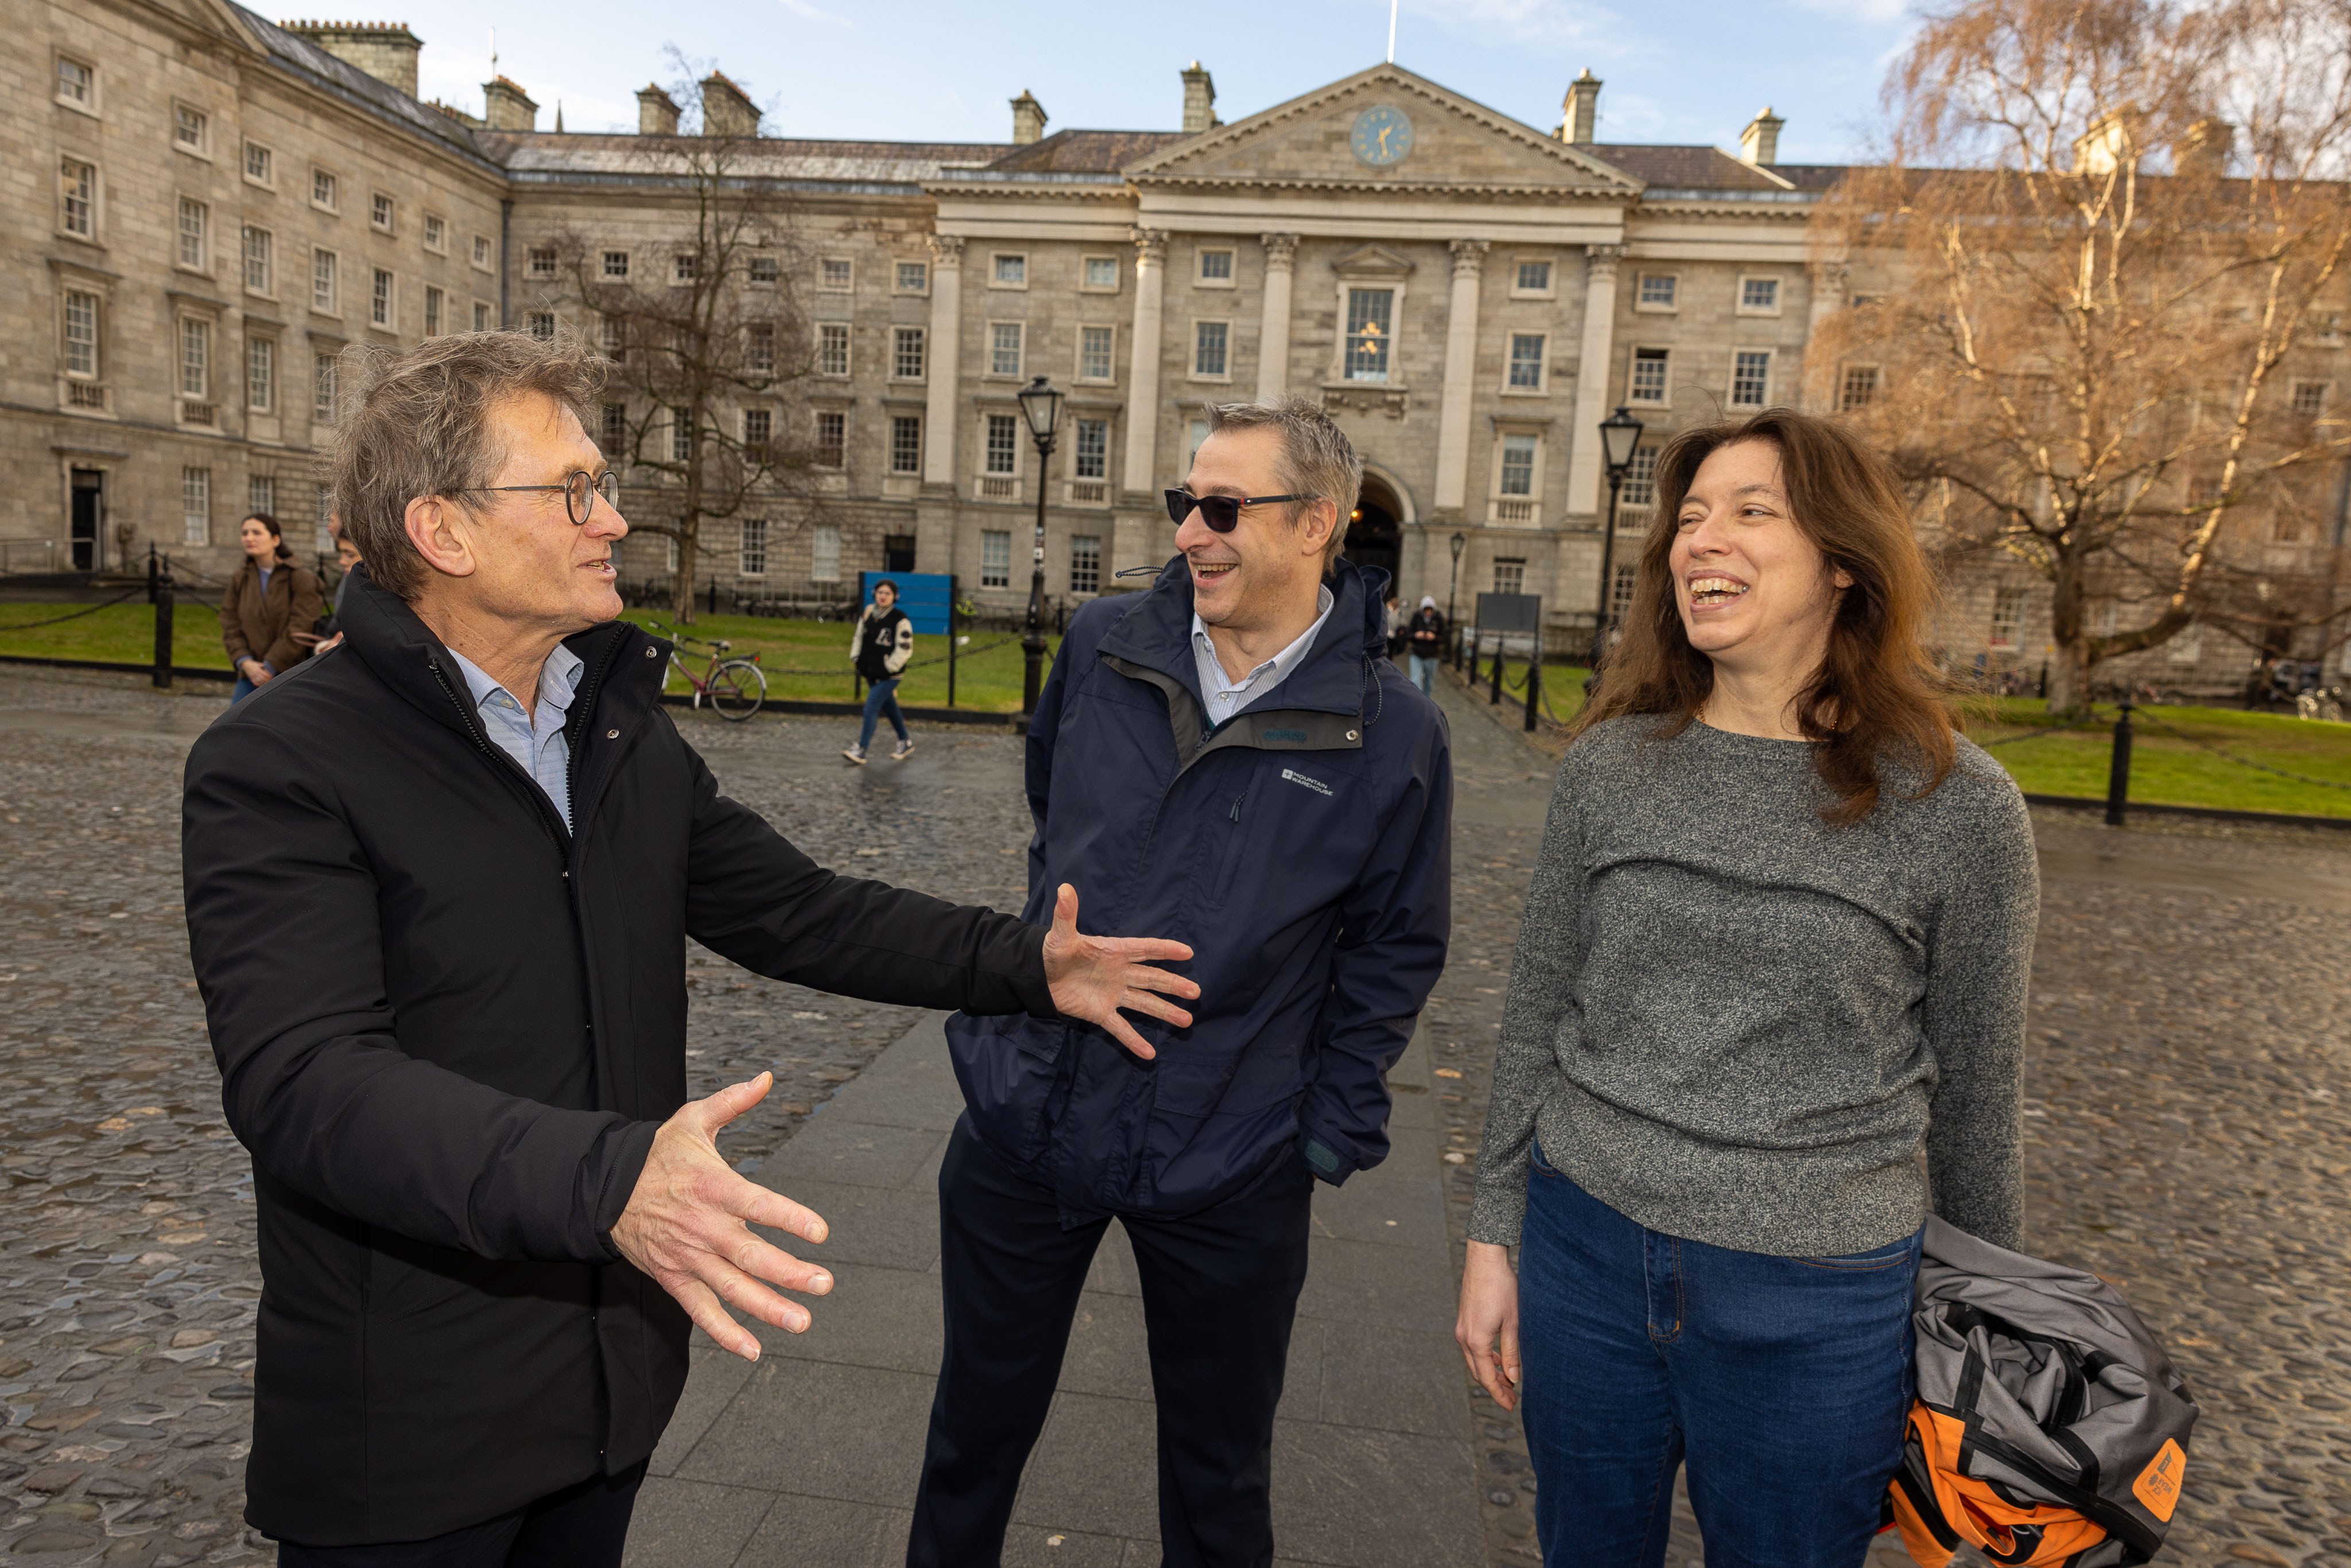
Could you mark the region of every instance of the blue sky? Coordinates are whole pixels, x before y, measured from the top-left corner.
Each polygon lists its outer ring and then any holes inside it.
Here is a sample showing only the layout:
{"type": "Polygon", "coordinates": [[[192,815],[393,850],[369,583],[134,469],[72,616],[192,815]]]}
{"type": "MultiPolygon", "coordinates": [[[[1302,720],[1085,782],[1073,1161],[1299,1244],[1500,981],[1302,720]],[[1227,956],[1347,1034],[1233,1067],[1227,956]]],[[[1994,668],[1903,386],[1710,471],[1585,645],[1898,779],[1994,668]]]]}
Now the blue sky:
{"type": "MultiPolygon", "coordinates": [[[[1196,57],[1215,74],[1219,116],[1231,121],[1376,62],[1385,54],[1388,0],[1205,0],[1149,6],[1056,0],[984,4],[919,0],[677,0],[658,5],[526,0],[404,0],[399,14],[424,41],[422,90],[478,112],[495,26],[500,68],[541,101],[540,128],[551,130],[559,98],[569,131],[634,130],[636,89],[675,75],[664,51],[674,45],[697,65],[714,61],[768,110],[770,134],[908,140],[1007,140],[1011,97],[1032,89],[1058,128],[1176,129],[1180,122],[1179,68],[1196,57]]],[[[1566,84],[1587,65],[1603,78],[1602,140],[1709,142],[1735,150],[1740,127],[1767,102],[1787,120],[1780,152],[1783,162],[1844,162],[1865,152],[1885,70],[1912,28],[1904,0],[1618,0],[1608,5],[1547,0],[1401,0],[1397,62],[1522,121],[1551,130],[1566,84]]]]}

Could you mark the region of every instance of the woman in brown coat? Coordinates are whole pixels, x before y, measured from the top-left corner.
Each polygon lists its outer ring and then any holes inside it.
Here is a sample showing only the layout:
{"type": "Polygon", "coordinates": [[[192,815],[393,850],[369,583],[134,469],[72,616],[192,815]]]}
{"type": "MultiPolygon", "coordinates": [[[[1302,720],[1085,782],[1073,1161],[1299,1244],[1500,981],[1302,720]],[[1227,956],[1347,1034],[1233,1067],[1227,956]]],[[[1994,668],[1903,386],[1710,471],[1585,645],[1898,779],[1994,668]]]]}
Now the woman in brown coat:
{"type": "Polygon", "coordinates": [[[268,514],[255,513],[243,519],[238,538],[247,558],[223,596],[220,617],[225,649],[238,673],[233,703],[308,656],[316,638],[311,632],[323,607],[323,590],[317,576],[297,563],[283,541],[280,525],[268,514]]]}

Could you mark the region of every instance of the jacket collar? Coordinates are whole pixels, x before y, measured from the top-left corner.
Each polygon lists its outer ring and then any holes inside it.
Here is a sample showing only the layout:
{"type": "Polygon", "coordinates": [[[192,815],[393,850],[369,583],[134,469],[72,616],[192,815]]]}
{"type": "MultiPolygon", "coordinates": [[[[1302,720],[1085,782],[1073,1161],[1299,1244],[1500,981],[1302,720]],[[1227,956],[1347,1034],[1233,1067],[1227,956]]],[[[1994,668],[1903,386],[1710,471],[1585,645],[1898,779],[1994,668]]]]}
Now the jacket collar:
{"type": "MultiPolygon", "coordinates": [[[[1367,660],[1384,654],[1386,637],[1382,593],[1388,579],[1384,570],[1361,568],[1341,558],[1327,581],[1335,601],[1311,649],[1279,689],[1279,707],[1353,715],[1362,712],[1367,660]]],[[[1180,682],[1204,705],[1190,641],[1194,598],[1187,560],[1180,554],[1169,561],[1147,590],[1102,639],[1100,653],[1152,669],[1180,682]]]]}

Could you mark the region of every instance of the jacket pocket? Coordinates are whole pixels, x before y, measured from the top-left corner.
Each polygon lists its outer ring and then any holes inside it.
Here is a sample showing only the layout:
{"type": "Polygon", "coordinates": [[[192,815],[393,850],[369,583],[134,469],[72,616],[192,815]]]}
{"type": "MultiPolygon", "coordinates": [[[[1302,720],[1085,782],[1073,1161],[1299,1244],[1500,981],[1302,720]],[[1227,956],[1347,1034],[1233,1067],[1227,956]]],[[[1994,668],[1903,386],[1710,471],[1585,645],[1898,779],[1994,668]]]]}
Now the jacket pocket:
{"type": "Polygon", "coordinates": [[[1896,1242],[1860,1253],[1838,1257],[1811,1257],[1795,1260],[1805,1267],[1838,1272],[1868,1272],[1901,1266],[1909,1262],[1917,1253],[1921,1233],[1915,1233],[1896,1242]]]}
{"type": "Polygon", "coordinates": [[[1211,889],[1211,903],[1223,905],[1228,899],[1243,859],[1243,853],[1253,818],[1249,807],[1250,791],[1245,788],[1232,800],[1228,815],[1228,838],[1211,889]]]}

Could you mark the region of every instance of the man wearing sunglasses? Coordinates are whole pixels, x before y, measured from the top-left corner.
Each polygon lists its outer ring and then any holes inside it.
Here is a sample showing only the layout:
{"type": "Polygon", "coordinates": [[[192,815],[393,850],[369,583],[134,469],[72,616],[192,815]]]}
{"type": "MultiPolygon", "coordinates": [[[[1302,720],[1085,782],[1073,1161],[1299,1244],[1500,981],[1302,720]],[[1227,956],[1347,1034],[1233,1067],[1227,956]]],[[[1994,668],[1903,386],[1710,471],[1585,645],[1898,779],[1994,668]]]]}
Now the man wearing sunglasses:
{"type": "Polygon", "coordinates": [[[967,1105],[939,1176],[946,1346],[908,1553],[912,1568],[970,1568],[998,1563],[1022,1470],[1046,1418],[1088,1268],[1113,1217],[1132,1244],[1144,1301],[1156,1404],[1160,1551],[1170,1568],[1262,1566],[1275,1557],[1269,1501],[1271,1437],[1293,1318],[1306,1272],[1314,1182],[1339,1183],[1386,1155],[1387,1071],[1404,1049],[1443,963],[1449,924],[1449,748],[1442,715],[1385,657],[1384,571],[1360,570],[1339,556],[1363,464],[1335,423],[1314,403],[1289,398],[1273,404],[1217,406],[1184,485],[1165,493],[1178,554],[1144,593],[1098,598],[1073,617],[1028,734],[1031,919],[1069,883],[1108,928],[1161,930],[1187,943],[1202,998],[1186,1018],[1146,1007],[1140,1049],[1082,1020],[957,1015],[947,1030],[967,1105]]]}
{"type": "Polygon", "coordinates": [[[823,1296],[831,1274],[754,1236],[750,1224],[821,1243],[823,1219],[732,1170],[713,1138],[768,1091],[768,1074],[687,1103],[684,1051],[687,938],[759,973],[879,1001],[1082,1019],[1141,1046],[1121,1007],[1176,1019],[1195,987],[1144,962],[1190,956],[1179,943],[1080,938],[1067,889],[1042,926],[826,871],[724,795],[660,705],[667,647],[617,618],[613,551],[627,531],[611,470],[582,428],[600,365],[578,345],[499,332],[449,337],[358,364],[335,435],[335,496],[365,559],[344,599],[345,651],[274,682],[202,737],[188,761],[183,837],[188,920],[230,1127],[253,1154],[263,1281],[246,1520],[278,1541],[285,1568],[480,1568],[517,1563],[617,1568],[644,1465],[684,1387],[690,1325],[749,1359],[760,1344],[727,1308],[795,1333],[810,1312],[769,1287],[823,1296]]]}

